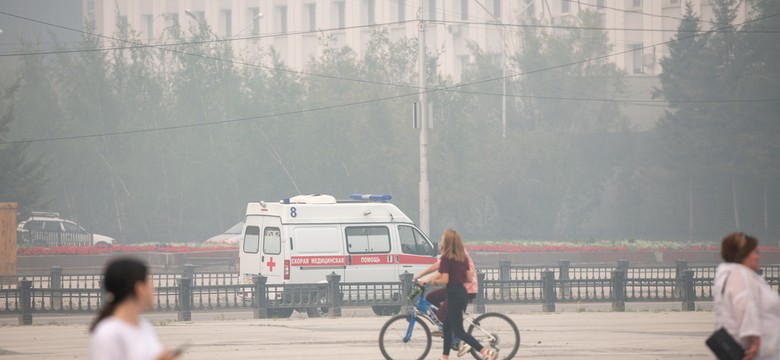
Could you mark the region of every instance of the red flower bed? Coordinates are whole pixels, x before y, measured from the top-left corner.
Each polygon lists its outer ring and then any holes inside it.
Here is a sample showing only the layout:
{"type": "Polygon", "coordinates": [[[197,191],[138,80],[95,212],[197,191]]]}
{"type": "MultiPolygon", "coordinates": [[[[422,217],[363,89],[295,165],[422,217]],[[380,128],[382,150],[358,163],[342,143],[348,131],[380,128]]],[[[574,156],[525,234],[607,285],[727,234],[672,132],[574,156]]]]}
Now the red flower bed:
{"type": "Polygon", "coordinates": [[[88,255],[97,254],[120,253],[153,252],[182,253],[199,252],[219,250],[234,250],[238,248],[231,246],[216,246],[212,247],[172,245],[114,245],[110,247],[79,246],[43,247],[21,247],[17,249],[17,255],[88,255]]]}

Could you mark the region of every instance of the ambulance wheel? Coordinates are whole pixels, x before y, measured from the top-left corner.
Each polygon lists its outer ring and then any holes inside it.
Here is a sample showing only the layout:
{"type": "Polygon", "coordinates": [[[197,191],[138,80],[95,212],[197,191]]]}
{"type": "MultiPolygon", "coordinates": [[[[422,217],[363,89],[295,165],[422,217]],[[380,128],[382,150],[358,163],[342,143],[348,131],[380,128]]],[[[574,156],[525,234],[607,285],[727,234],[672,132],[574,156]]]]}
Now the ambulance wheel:
{"type": "Polygon", "coordinates": [[[378,316],[389,316],[398,314],[401,310],[401,306],[389,306],[371,305],[372,309],[374,313],[378,316]]]}
{"type": "Polygon", "coordinates": [[[288,318],[292,315],[293,309],[294,308],[277,308],[273,309],[268,309],[268,316],[271,318],[288,318]]]}

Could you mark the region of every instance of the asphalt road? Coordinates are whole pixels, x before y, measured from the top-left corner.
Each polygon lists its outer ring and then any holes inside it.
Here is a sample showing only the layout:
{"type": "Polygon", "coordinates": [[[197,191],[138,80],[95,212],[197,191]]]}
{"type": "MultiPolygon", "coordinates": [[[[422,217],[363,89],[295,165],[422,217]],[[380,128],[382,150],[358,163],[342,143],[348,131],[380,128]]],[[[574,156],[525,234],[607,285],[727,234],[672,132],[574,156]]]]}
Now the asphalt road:
{"type": "MultiPolygon", "coordinates": [[[[518,325],[521,331],[521,346],[517,358],[642,360],[647,359],[713,359],[703,341],[713,329],[713,315],[710,311],[682,312],[666,309],[647,309],[620,313],[579,309],[575,308],[549,314],[508,309],[508,314],[518,325]]],[[[250,313],[193,313],[193,322],[174,322],[175,314],[152,314],[147,317],[154,323],[159,336],[166,345],[172,348],[186,342],[191,344],[182,359],[382,359],[377,342],[379,330],[388,317],[378,317],[360,309],[353,311],[346,309],[344,317],[333,319],[310,319],[298,314],[289,319],[253,320],[250,313]]],[[[38,316],[32,326],[15,326],[16,318],[0,318],[0,359],[87,359],[89,316],[47,317],[38,316]]],[[[439,341],[435,341],[428,359],[438,359],[441,348],[439,341]]]]}

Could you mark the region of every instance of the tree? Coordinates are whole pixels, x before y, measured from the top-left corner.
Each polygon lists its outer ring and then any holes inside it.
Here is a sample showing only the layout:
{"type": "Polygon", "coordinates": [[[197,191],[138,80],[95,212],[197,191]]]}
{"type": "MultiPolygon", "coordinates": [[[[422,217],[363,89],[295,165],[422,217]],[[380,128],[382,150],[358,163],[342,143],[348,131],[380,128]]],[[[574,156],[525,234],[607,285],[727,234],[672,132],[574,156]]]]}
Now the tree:
{"type": "Polygon", "coordinates": [[[14,121],[13,104],[13,98],[19,87],[18,82],[0,93],[0,108],[5,109],[3,114],[0,114],[0,166],[3,170],[0,174],[0,201],[9,202],[17,202],[19,213],[26,214],[33,210],[37,210],[41,206],[45,205],[42,189],[46,184],[47,180],[45,173],[46,167],[44,162],[39,158],[30,156],[28,151],[29,143],[4,144],[9,141],[10,124],[14,121]]]}

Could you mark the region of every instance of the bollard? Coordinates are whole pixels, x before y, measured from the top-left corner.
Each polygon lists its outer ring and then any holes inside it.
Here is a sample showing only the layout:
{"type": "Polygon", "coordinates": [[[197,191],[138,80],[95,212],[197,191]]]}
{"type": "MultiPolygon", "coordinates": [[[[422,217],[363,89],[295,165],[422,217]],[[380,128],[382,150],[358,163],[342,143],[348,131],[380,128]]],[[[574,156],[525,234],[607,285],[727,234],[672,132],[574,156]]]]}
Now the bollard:
{"type": "Polygon", "coordinates": [[[62,271],[62,267],[58,266],[51,266],[50,269],[50,277],[51,301],[51,310],[62,310],[62,271]]]}
{"type": "Polygon", "coordinates": [[[475,301],[476,312],[481,314],[486,312],[485,301],[485,297],[484,282],[486,275],[484,272],[477,272],[478,289],[475,301]]]}
{"type": "Polygon", "coordinates": [[[183,277],[180,279],[179,290],[179,302],[178,321],[191,321],[192,295],[192,278],[183,277]]]}
{"type": "Polygon", "coordinates": [[[543,291],[542,295],[543,301],[543,305],[542,312],[555,312],[555,301],[556,297],[555,286],[555,276],[554,272],[549,270],[542,271],[543,287],[543,291]]]}
{"type": "Polygon", "coordinates": [[[333,272],[325,277],[328,283],[328,296],[330,299],[331,306],[328,313],[329,318],[342,317],[341,301],[339,288],[339,284],[341,276],[333,272]]]}
{"type": "Polygon", "coordinates": [[[694,275],[694,271],[690,270],[686,270],[683,275],[683,286],[682,290],[683,294],[682,307],[682,311],[695,311],[695,297],[694,280],[693,282],[694,275]]]}
{"type": "Polygon", "coordinates": [[[569,273],[570,264],[570,260],[563,259],[565,260],[559,260],[559,274],[561,297],[564,299],[572,297],[571,288],[571,283],[567,280],[570,280],[569,273]]]}
{"type": "Polygon", "coordinates": [[[267,298],[266,289],[267,277],[261,275],[257,275],[253,277],[254,284],[253,295],[254,319],[264,319],[268,318],[267,298]]]}
{"type": "Polygon", "coordinates": [[[32,325],[32,298],[31,293],[32,285],[32,281],[24,279],[19,283],[19,299],[20,303],[19,306],[20,310],[19,321],[19,325],[32,325]]]}
{"type": "Polygon", "coordinates": [[[612,271],[612,311],[625,311],[626,288],[626,284],[625,280],[626,276],[626,270],[618,268],[617,270],[612,271]]]}

